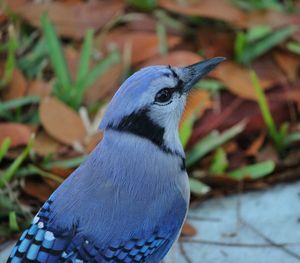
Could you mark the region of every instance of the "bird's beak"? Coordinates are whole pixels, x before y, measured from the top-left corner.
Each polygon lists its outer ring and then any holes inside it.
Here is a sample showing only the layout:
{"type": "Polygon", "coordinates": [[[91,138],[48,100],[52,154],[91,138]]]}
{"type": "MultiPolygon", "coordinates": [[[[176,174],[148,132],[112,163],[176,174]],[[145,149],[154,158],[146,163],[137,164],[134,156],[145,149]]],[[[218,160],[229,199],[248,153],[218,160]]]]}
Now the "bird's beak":
{"type": "Polygon", "coordinates": [[[184,79],[183,77],[184,85],[184,92],[186,92],[190,91],[193,86],[203,77],[212,70],[220,63],[224,61],[226,59],[223,57],[216,57],[214,58],[208,59],[189,66],[183,68],[182,67],[184,79]]]}

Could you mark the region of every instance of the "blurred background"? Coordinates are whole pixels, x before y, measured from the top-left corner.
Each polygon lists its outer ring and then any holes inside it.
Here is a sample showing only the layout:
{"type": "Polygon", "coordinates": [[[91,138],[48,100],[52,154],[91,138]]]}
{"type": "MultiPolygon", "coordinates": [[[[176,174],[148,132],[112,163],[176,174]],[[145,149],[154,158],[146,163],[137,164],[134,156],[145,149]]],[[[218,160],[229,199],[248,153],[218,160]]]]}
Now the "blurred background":
{"type": "Polygon", "coordinates": [[[123,81],[141,67],[162,64],[174,66],[183,66],[216,56],[223,56],[228,59],[206,78],[197,83],[188,101],[186,109],[180,124],[180,138],[185,148],[192,195],[191,210],[179,241],[165,262],[209,263],[262,262],[300,262],[300,128],[299,123],[300,85],[300,0],[110,0],[0,0],[0,255],[0,262],[4,262],[3,253],[28,225],[40,206],[63,180],[75,169],[102,138],[98,126],[108,102],[123,81]]]}

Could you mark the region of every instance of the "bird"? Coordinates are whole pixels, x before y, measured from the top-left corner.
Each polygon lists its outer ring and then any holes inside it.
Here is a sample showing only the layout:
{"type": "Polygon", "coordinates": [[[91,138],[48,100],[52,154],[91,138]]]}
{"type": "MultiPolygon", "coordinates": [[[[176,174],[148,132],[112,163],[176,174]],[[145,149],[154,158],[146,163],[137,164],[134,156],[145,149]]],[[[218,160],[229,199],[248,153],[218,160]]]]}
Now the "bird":
{"type": "Polygon", "coordinates": [[[185,165],[185,154],[178,133],[181,116],[184,110],[188,95],[198,81],[226,58],[220,57],[213,57],[185,67],[173,67],[165,65],[144,67],[124,81],[111,100],[101,121],[99,128],[103,133],[103,138],[77,169],[54,191],[35,216],[30,226],[23,233],[12,250],[7,262],[15,263],[24,262],[72,262],[76,263],[85,262],[115,262],[124,263],[135,262],[158,263],[164,258],[178,237],[187,214],[190,196],[188,176],[185,165]]]}

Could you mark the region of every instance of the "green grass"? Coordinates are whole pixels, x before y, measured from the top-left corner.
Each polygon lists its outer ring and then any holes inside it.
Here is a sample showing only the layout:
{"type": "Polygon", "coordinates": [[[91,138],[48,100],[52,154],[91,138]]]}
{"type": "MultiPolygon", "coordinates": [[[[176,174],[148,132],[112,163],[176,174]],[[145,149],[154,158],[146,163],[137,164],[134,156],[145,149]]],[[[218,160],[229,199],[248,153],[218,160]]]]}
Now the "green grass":
{"type": "Polygon", "coordinates": [[[267,127],[268,133],[275,145],[278,151],[281,152],[285,143],[285,139],[287,135],[288,130],[288,126],[284,124],[279,128],[281,129],[277,129],[268,104],[266,96],[261,86],[258,78],[254,70],[251,70],[250,75],[253,85],[257,99],[257,102],[259,106],[263,119],[267,127]]]}
{"type": "Polygon", "coordinates": [[[242,132],[245,126],[245,122],[242,122],[221,133],[217,131],[213,131],[198,142],[191,150],[192,151],[187,152],[186,159],[186,163],[187,167],[189,167],[193,165],[199,160],[207,154],[220,146],[236,136],[242,132]]]}
{"type": "Polygon", "coordinates": [[[257,26],[252,28],[245,32],[241,31],[237,33],[236,39],[234,44],[235,60],[239,63],[246,65],[248,65],[254,60],[285,40],[289,37],[296,32],[297,29],[293,26],[291,26],[280,28],[274,31],[272,31],[270,27],[266,26],[257,26]]]}
{"type": "Polygon", "coordinates": [[[83,97],[86,90],[107,70],[114,64],[118,63],[120,59],[118,52],[114,51],[112,52],[99,62],[92,68],[90,68],[92,53],[93,31],[89,30],[86,34],[84,39],[79,61],[78,70],[75,80],[72,80],[70,74],[65,57],[62,50],[62,46],[52,23],[51,23],[46,15],[41,16],[41,22],[44,35],[48,49],[48,53],[56,79],[53,91],[55,96],[76,110],[79,108],[82,103],[83,97]]]}

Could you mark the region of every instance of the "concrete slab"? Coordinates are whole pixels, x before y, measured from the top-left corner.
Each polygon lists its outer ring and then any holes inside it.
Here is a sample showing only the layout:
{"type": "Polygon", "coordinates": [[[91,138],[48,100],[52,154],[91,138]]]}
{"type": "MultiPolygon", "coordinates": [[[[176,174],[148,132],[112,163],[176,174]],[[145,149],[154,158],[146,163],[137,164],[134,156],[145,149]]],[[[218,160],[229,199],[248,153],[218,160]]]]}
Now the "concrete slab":
{"type": "Polygon", "coordinates": [[[169,254],[164,263],[183,263],[187,262],[198,263],[291,263],[300,263],[300,182],[286,185],[279,185],[271,189],[264,191],[217,199],[205,202],[199,207],[190,211],[188,219],[189,223],[197,229],[198,233],[195,237],[182,240],[169,254]]]}
{"type": "MultiPolygon", "coordinates": [[[[235,196],[211,200],[204,202],[197,208],[190,211],[188,218],[189,223],[197,229],[197,235],[192,238],[187,238],[176,244],[163,263],[300,263],[300,182],[291,184],[280,185],[265,191],[250,193],[246,193],[239,196],[235,196]]],[[[0,253],[0,262],[4,262],[12,246],[9,246],[0,253]]]]}

